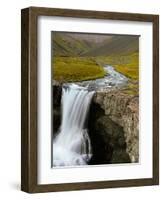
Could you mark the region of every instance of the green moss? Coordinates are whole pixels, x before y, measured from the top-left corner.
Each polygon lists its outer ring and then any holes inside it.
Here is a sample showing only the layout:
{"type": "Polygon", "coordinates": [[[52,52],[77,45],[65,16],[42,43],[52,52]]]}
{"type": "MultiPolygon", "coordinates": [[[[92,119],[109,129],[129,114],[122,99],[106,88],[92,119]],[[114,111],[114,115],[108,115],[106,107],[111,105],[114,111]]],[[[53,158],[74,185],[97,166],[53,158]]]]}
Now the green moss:
{"type": "Polygon", "coordinates": [[[53,63],[53,79],[54,79],[61,82],[67,82],[80,81],[94,79],[100,78],[105,76],[106,73],[102,67],[98,65],[97,64],[94,59],[87,57],[55,57],[53,63]]]}

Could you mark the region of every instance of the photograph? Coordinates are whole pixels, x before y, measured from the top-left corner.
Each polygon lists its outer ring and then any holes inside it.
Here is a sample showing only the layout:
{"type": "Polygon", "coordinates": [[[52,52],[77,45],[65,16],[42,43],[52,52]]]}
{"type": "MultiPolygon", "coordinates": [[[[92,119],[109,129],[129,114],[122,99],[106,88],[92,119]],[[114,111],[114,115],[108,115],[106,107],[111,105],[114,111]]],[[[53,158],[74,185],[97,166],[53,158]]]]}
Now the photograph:
{"type": "Polygon", "coordinates": [[[140,35],[126,35],[112,34],[90,33],[62,32],[51,31],[51,38],[52,96],[51,110],[52,116],[52,168],[59,167],[69,167],[93,165],[126,164],[139,163],[139,39],[140,35]]]}

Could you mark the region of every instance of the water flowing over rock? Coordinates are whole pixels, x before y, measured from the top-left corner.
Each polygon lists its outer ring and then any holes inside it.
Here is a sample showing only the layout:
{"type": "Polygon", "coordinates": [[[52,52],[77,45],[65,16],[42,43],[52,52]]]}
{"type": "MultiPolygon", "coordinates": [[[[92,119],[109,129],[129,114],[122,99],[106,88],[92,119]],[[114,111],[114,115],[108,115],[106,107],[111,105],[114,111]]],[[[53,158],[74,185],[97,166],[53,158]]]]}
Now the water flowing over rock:
{"type": "Polygon", "coordinates": [[[62,89],[62,118],[60,127],[59,132],[53,141],[53,166],[67,166],[82,165],[86,165],[91,158],[92,154],[91,145],[90,139],[87,130],[86,122],[88,111],[89,111],[90,103],[94,93],[94,91],[88,91],[87,89],[74,84],[70,84],[68,85],[64,85],[62,89]]]}
{"type": "Polygon", "coordinates": [[[89,81],[77,82],[76,85],[72,84],[68,84],[61,86],[54,83],[53,88],[53,128],[54,132],[53,153],[53,166],[67,166],[92,164],[127,163],[139,161],[139,97],[135,95],[131,95],[124,92],[123,89],[127,84],[128,80],[125,76],[115,71],[113,67],[107,65],[105,68],[107,71],[107,76],[102,79],[98,79],[89,81]],[[90,112],[89,119],[87,114],[90,108],[90,112]],[[88,117],[88,125],[86,123],[88,117]],[[60,104],[62,101],[62,107],[60,104]]]}

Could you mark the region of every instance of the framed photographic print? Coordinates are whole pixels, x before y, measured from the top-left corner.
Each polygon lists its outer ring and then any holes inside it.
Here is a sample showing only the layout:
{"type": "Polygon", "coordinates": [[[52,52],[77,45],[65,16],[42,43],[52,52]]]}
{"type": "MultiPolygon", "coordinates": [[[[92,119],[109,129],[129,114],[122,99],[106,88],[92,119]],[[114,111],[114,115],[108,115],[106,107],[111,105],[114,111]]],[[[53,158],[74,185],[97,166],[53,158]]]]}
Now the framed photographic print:
{"type": "Polygon", "coordinates": [[[21,158],[21,190],[30,193],[103,188],[159,185],[159,19],[158,15],[77,10],[31,7],[22,9],[21,15],[22,69],[22,86],[21,91],[22,95],[21,158]]]}

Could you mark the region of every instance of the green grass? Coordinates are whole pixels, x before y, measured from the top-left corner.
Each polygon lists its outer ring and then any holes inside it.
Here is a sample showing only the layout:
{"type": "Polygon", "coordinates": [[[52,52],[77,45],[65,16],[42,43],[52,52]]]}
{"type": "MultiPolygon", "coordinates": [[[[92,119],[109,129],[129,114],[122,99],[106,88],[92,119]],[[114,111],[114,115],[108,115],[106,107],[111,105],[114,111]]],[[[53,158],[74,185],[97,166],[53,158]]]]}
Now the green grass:
{"type": "MultiPolygon", "coordinates": [[[[133,53],[135,54],[131,54],[130,57],[130,62],[115,65],[115,69],[119,72],[132,79],[137,80],[139,79],[139,62],[138,53],[133,53]]],[[[127,57],[126,58],[127,60],[127,57]]]]}
{"type": "Polygon", "coordinates": [[[71,82],[87,80],[95,79],[99,78],[104,77],[106,73],[103,68],[96,63],[95,60],[89,57],[55,57],[53,61],[53,70],[52,68],[53,75],[53,79],[58,81],[61,82],[71,82]]]}

